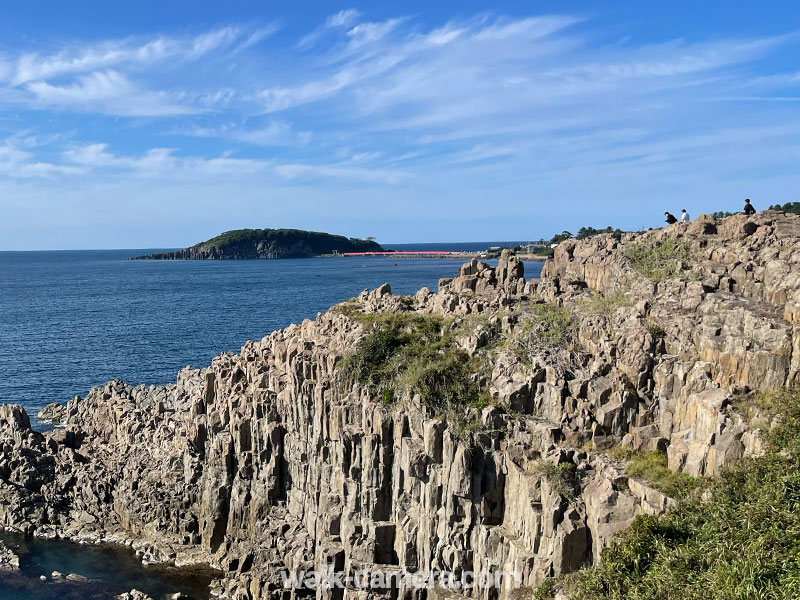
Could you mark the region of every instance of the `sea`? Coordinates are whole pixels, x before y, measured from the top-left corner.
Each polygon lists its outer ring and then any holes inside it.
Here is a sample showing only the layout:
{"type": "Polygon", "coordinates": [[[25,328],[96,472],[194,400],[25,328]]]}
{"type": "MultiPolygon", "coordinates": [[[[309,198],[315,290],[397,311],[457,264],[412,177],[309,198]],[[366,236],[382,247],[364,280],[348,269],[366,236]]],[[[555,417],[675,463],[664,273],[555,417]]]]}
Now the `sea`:
{"type": "MultiPolygon", "coordinates": [[[[163,249],[0,252],[0,403],[21,404],[28,412],[35,428],[41,426],[34,417],[40,408],[51,402],[64,402],[110,380],[120,379],[132,384],[163,384],[175,380],[176,372],[186,366],[203,367],[222,351],[238,351],[248,339],[261,339],[274,330],[316,315],[337,303],[388,282],[394,293],[409,294],[426,285],[435,291],[439,278],[454,276],[464,260],[448,258],[352,257],[223,261],[133,261],[129,258],[163,249]]],[[[396,250],[437,250],[474,251],[518,242],[470,242],[451,244],[386,244],[396,250]]],[[[526,277],[538,276],[542,263],[526,263],[526,277]]]]}
{"type": "MultiPolygon", "coordinates": [[[[28,411],[34,428],[47,429],[35,416],[40,408],[51,402],[64,402],[114,378],[133,384],[164,384],[175,380],[177,371],[186,366],[203,367],[222,351],[238,351],[248,339],[261,339],[274,330],[316,315],[337,303],[388,282],[394,293],[409,294],[426,285],[435,291],[439,278],[455,276],[464,259],[442,258],[350,257],[299,259],[218,261],[130,261],[131,257],[166,249],[127,250],[0,252],[0,403],[20,404],[28,411]]],[[[21,571],[13,575],[0,573],[0,600],[107,599],[135,587],[158,598],[171,591],[189,591],[194,599],[205,600],[210,574],[142,567],[136,555],[123,549],[19,538],[0,533],[0,537],[21,554],[21,571]],[[89,582],[54,581],[49,575],[54,571],[88,576],[89,582]]],[[[454,244],[386,244],[396,250],[480,251],[492,246],[511,246],[518,242],[481,242],[454,244]]],[[[543,263],[525,263],[526,277],[538,277],[543,263]]]]}

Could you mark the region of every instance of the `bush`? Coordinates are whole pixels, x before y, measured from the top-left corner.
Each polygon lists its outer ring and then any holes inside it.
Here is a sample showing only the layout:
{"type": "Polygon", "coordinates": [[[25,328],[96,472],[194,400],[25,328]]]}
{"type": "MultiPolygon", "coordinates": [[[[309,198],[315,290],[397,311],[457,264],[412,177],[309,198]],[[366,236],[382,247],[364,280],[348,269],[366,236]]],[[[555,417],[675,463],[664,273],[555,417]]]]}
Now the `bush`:
{"type": "Polygon", "coordinates": [[[694,279],[694,273],[687,267],[693,260],[690,243],[684,241],[668,238],[652,246],[645,243],[634,244],[626,249],[625,254],[629,260],[631,266],[635,271],[648,278],[655,281],[678,277],[685,279],[694,279]]]}
{"type": "Polygon", "coordinates": [[[357,345],[353,352],[343,358],[339,366],[340,372],[344,378],[366,384],[384,403],[391,404],[398,396],[418,394],[425,405],[444,411],[457,407],[463,407],[480,400],[480,391],[470,372],[470,366],[474,366],[470,359],[455,343],[455,336],[446,320],[435,315],[412,313],[379,313],[375,314],[353,313],[352,317],[362,322],[369,332],[357,345]]]}
{"type": "Polygon", "coordinates": [[[556,465],[544,460],[538,460],[533,464],[532,473],[541,476],[546,479],[554,491],[568,499],[574,499],[575,495],[580,483],[580,477],[575,465],[571,463],[560,463],[556,465]]]}
{"type": "Polygon", "coordinates": [[[772,395],[764,405],[777,416],[777,424],[766,434],[764,454],[759,457],[744,459],[713,480],[703,495],[691,494],[663,516],[641,516],[609,547],[603,551],[601,565],[563,578],[559,583],[573,600],[668,600],[672,599],[719,600],[794,600],[800,597],[800,393],[783,391],[772,395]]]}

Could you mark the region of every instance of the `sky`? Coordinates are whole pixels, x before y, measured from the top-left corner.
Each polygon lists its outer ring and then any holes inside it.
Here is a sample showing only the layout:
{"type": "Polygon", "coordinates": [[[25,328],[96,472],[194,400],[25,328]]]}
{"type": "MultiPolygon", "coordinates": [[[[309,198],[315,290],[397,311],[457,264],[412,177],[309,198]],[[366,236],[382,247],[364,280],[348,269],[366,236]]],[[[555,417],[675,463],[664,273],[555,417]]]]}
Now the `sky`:
{"type": "Polygon", "coordinates": [[[664,211],[699,213],[739,209],[747,196],[758,209],[800,198],[800,3],[678,0],[668,3],[632,1],[396,2],[136,1],[4,1],[0,21],[0,250],[184,247],[237,227],[291,227],[379,239],[382,243],[537,239],[584,226],[636,229],[660,225],[664,211]]]}

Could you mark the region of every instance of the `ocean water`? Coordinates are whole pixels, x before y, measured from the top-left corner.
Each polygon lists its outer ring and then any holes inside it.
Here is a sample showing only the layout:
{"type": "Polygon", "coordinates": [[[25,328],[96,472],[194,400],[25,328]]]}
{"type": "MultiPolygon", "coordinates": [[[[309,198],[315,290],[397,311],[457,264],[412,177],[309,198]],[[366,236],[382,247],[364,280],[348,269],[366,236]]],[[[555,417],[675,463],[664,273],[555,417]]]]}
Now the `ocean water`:
{"type": "Polygon", "coordinates": [[[0,532],[0,538],[20,556],[20,571],[13,573],[0,573],[0,600],[111,600],[117,595],[136,589],[158,599],[180,592],[195,600],[208,600],[210,596],[208,587],[215,574],[208,568],[176,568],[159,565],[144,567],[131,549],[109,545],[84,545],[58,540],[33,540],[17,535],[0,532]],[[53,579],[51,575],[56,570],[65,577],[69,574],[77,574],[87,578],[87,582],[74,582],[53,579]],[[43,575],[47,578],[43,583],[39,578],[43,575]]]}
{"type": "MultiPolygon", "coordinates": [[[[65,402],[76,394],[85,395],[91,387],[118,378],[132,384],[161,384],[174,381],[176,372],[185,366],[203,367],[220,351],[238,351],[247,339],[260,339],[274,330],[323,312],[333,305],[388,281],[395,293],[412,293],[426,285],[435,290],[439,278],[453,276],[464,261],[457,259],[362,257],[233,261],[131,261],[127,259],[153,250],[114,250],[110,251],[0,252],[0,403],[22,404],[37,427],[36,412],[49,402],[65,402]]],[[[496,244],[486,243],[436,245],[438,249],[467,250],[496,244]]],[[[526,263],[526,277],[538,276],[542,263],[526,263]]],[[[429,249],[429,245],[392,245],[396,249],[429,249]]]]}

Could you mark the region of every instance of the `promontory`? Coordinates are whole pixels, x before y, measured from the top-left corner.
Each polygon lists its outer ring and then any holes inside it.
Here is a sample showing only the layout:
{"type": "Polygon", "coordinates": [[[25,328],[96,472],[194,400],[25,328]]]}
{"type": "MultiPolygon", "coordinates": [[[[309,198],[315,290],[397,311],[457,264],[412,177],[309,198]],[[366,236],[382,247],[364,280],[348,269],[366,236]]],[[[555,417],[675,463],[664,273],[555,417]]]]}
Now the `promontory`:
{"type": "Polygon", "coordinates": [[[370,239],[350,238],[334,234],[293,229],[268,229],[242,229],[225,232],[211,239],[181,250],[153,254],[135,257],[134,260],[221,259],[292,258],[305,258],[335,253],[382,251],[382,246],[370,239]]]}

